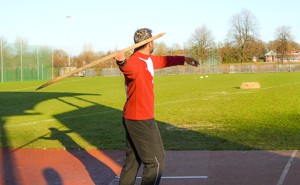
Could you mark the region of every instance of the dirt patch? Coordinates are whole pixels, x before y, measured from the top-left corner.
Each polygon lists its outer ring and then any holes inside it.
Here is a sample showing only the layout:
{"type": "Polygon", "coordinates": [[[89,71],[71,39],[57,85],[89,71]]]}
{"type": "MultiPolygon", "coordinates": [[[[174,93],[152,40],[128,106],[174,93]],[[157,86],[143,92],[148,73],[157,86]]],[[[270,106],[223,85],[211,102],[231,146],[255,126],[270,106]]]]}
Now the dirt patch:
{"type": "Polygon", "coordinates": [[[240,89],[257,89],[261,88],[260,83],[258,82],[244,82],[240,85],[240,89]]]}

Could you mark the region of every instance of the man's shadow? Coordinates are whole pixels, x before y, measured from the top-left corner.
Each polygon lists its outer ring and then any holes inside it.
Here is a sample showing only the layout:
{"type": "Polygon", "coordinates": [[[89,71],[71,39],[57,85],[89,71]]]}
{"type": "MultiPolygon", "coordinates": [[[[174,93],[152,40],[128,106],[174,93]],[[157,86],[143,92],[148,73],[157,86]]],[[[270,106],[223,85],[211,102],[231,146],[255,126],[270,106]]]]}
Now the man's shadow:
{"type": "Polygon", "coordinates": [[[63,180],[59,173],[54,169],[52,168],[47,168],[43,170],[43,175],[47,183],[46,185],[63,185],[63,180]]]}
{"type": "Polygon", "coordinates": [[[67,151],[77,159],[84,165],[86,170],[90,176],[91,180],[96,184],[105,184],[103,177],[113,178],[116,174],[115,175],[113,171],[107,169],[108,167],[93,156],[84,149],[73,140],[68,134],[74,132],[71,130],[60,130],[56,128],[49,128],[50,132],[51,130],[51,135],[48,137],[45,136],[40,139],[51,140],[56,140],[60,142],[64,146],[65,146],[66,151],[67,151]]]}
{"type": "Polygon", "coordinates": [[[72,93],[64,93],[42,92],[37,93],[29,92],[15,92],[11,91],[5,92],[1,91],[0,94],[0,144],[1,148],[0,153],[0,169],[2,177],[2,184],[12,184],[16,185],[20,184],[18,177],[18,170],[14,167],[16,167],[16,163],[15,158],[13,152],[17,150],[25,147],[31,143],[41,138],[37,138],[28,142],[20,147],[12,149],[13,146],[9,137],[9,133],[7,129],[7,121],[10,117],[19,116],[25,116],[38,115],[42,113],[36,112],[32,113],[32,110],[35,110],[35,106],[43,102],[51,99],[55,99],[63,97],[74,97],[88,95],[92,95],[99,96],[99,94],[94,94],[72,93]]]}
{"type": "MultiPolygon", "coordinates": [[[[2,175],[2,182],[5,184],[11,184],[18,185],[19,183],[18,171],[15,167],[16,165],[14,153],[20,149],[28,147],[30,144],[42,139],[51,141],[56,140],[60,142],[67,150],[72,155],[80,161],[85,167],[92,180],[96,184],[105,184],[104,180],[108,178],[114,178],[117,174],[119,166],[111,159],[109,155],[101,151],[102,158],[96,158],[85,150],[82,150],[82,146],[74,141],[69,134],[71,133],[75,133],[84,138],[86,142],[91,143],[97,149],[119,148],[111,142],[115,137],[113,136],[125,134],[122,128],[123,127],[118,124],[121,119],[121,111],[89,101],[83,97],[86,95],[91,96],[99,96],[99,94],[65,93],[49,93],[40,92],[36,93],[28,92],[0,92],[0,107],[1,111],[0,128],[0,143],[2,148],[8,148],[0,150],[2,156],[0,160],[2,175]],[[24,144],[16,148],[12,149],[12,144],[8,134],[13,131],[8,131],[7,128],[9,118],[16,116],[32,116],[42,114],[42,113],[35,111],[35,107],[39,104],[52,99],[57,100],[74,107],[76,110],[51,116],[58,119],[62,124],[70,129],[66,131],[52,127],[48,128],[50,132],[34,139],[24,140],[24,144]],[[92,104],[91,106],[85,107],[81,107],[80,104],[75,103],[79,101],[84,101],[85,104],[92,104]],[[97,121],[90,122],[90,117],[100,117],[97,121]],[[104,139],[99,139],[99,134],[105,136],[104,139]],[[74,102],[64,97],[71,97],[74,102]],[[107,163],[112,161],[111,166],[107,163]],[[111,123],[115,118],[115,123],[111,123]],[[115,166],[115,170],[111,168],[115,166]]],[[[95,156],[99,157],[99,152],[95,156]]]]}
{"type": "MultiPolygon", "coordinates": [[[[94,105],[84,108],[80,108],[72,102],[64,102],[73,106],[78,108],[72,111],[54,115],[55,118],[62,123],[66,127],[70,130],[59,130],[55,128],[50,128],[52,135],[47,139],[60,141],[65,148],[84,165],[91,178],[95,184],[106,184],[108,175],[112,179],[119,174],[114,174],[111,170],[109,174],[105,174],[102,169],[108,169],[100,160],[95,158],[85,151],[81,151],[75,150],[82,147],[74,141],[68,134],[73,132],[77,134],[91,145],[96,147],[100,150],[111,149],[121,149],[125,148],[125,132],[122,123],[122,111],[114,108],[89,101],[94,105]],[[106,176],[104,180],[100,178],[106,176]],[[78,115],[82,115],[79,118],[78,115]]],[[[235,143],[225,139],[211,136],[198,132],[187,129],[177,127],[177,126],[161,121],[157,121],[160,129],[165,148],[169,150],[181,148],[192,149],[196,150],[200,149],[205,150],[221,146],[225,148],[229,146],[233,148],[241,148],[247,150],[254,148],[235,143]]],[[[77,99],[83,101],[88,101],[83,99],[77,99]]]]}
{"type": "MultiPolygon", "coordinates": [[[[89,101],[80,94],[72,93],[39,93],[33,97],[32,93],[14,93],[8,92],[1,95],[8,96],[14,95],[11,98],[18,101],[28,101],[28,104],[21,103],[22,107],[18,106],[17,108],[6,110],[6,115],[1,115],[2,119],[0,120],[1,126],[1,141],[2,147],[8,147],[12,146],[5,128],[5,118],[10,116],[25,115],[29,115],[28,110],[33,110],[36,105],[50,99],[54,99],[59,100],[75,108],[71,111],[58,114],[52,116],[68,129],[62,130],[52,127],[49,128],[51,136],[46,137],[44,136],[37,139],[45,139],[51,141],[57,140],[66,148],[68,152],[80,161],[85,167],[91,178],[95,184],[108,184],[103,177],[113,179],[116,174],[108,167],[98,159],[93,156],[85,150],[77,150],[83,147],[73,139],[69,134],[75,133],[81,137],[84,141],[98,149],[123,149],[125,146],[125,133],[122,124],[122,111],[118,109],[104,105],[91,101],[89,101]],[[91,106],[82,107],[76,102],[83,101],[91,106]],[[73,97],[72,100],[63,99],[60,97],[73,97]],[[20,100],[15,98],[20,96],[20,100]]],[[[180,128],[174,124],[157,120],[166,150],[178,149],[179,146],[183,151],[185,145],[186,149],[203,150],[209,150],[215,148],[231,150],[250,150],[257,149],[252,147],[238,143],[234,143],[226,139],[210,135],[184,128],[180,128]]],[[[14,156],[7,152],[4,164],[4,177],[12,184],[18,184],[15,174],[14,156]]],[[[270,152],[269,155],[277,155],[270,152]]],[[[269,142],[266,136],[266,142],[269,142]]],[[[26,147],[26,144],[21,147],[26,147]]],[[[8,102],[11,100],[5,100],[8,102]]],[[[239,120],[236,120],[237,124],[239,120]]],[[[287,158],[283,156],[281,158],[287,158]]]]}

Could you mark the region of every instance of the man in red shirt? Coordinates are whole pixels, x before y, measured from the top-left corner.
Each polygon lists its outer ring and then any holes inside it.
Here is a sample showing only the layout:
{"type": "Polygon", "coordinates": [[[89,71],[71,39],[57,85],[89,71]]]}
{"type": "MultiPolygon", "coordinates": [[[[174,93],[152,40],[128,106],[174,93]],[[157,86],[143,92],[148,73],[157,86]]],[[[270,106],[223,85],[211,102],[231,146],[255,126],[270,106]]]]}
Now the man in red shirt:
{"type": "MultiPolygon", "coordinates": [[[[141,185],[158,185],[160,181],[165,159],[165,154],[159,130],[156,122],[154,118],[154,96],[153,83],[154,69],[162,68],[177,65],[183,65],[185,62],[196,67],[199,64],[197,60],[189,57],[179,56],[155,56],[151,54],[154,49],[154,43],[152,41],[136,49],[129,59],[125,59],[124,51],[118,51],[115,56],[116,61],[120,69],[124,74],[127,99],[123,111],[123,122],[126,132],[126,157],[120,177],[120,185],[134,185],[137,173],[140,166],[143,162],[144,167],[142,181],[141,185]]],[[[136,31],[134,35],[134,42],[137,43],[152,37],[152,30],[147,28],[143,28],[136,31]]]]}

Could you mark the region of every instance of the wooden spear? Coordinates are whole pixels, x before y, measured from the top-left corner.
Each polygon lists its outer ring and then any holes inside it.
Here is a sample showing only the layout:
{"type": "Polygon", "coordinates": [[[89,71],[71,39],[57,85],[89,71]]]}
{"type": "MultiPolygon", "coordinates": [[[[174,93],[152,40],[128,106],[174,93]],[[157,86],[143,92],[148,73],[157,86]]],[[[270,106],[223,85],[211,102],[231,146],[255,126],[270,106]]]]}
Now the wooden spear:
{"type": "MultiPolygon", "coordinates": [[[[106,61],[115,57],[116,52],[97,60],[92,62],[75,70],[57,77],[51,80],[37,88],[36,90],[38,90],[50,85],[66,78],[82,71],[95,66],[102,62],[106,61]]],[[[137,48],[154,40],[164,35],[166,33],[161,33],[155,36],[138,43],[128,47],[122,50],[125,52],[127,52],[133,49],[137,48]]]]}

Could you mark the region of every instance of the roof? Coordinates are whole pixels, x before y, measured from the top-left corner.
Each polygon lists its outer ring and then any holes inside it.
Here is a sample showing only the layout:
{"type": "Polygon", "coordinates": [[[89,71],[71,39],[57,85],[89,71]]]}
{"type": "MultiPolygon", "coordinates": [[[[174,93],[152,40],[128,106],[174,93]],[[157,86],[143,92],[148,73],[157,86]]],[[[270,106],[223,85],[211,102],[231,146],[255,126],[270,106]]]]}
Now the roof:
{"type": "Polygon", "coordinates": [[[264,55],[266,56],[270,56],[278,54],[272,50],[269,51],[269,52],[264,55]]]}

